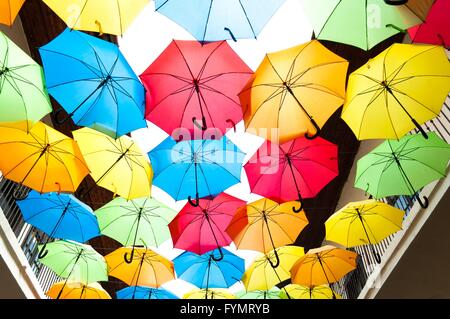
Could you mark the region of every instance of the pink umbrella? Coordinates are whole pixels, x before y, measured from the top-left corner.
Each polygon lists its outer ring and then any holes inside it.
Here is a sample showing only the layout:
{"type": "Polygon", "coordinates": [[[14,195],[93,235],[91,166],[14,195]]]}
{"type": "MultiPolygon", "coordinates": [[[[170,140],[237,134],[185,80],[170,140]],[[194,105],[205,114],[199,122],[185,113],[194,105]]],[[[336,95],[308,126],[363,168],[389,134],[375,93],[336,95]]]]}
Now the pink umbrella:
{"type": "MultiPolygon", "coordinates": [[[[253,193],[260,195],[278,202],[283,202],[296,200],[301,203],[303,198],[310,198],[314,197],[332,180],[338,175],[338,150],[337,146],[321,138],[311,140],[301,137],[283,144],[279,145],[266,141],[257,152],[244,167],[253,193]]],[[[298,209],[293,206],[293,212],[301,212],[302,206],[298,209]]]]}

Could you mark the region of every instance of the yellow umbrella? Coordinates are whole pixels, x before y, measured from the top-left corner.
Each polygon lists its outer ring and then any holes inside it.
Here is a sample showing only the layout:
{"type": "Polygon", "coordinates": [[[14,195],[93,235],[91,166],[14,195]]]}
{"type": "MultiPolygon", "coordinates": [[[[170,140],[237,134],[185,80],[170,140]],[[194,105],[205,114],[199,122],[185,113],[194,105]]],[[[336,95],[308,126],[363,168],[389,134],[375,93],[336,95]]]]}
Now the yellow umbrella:
{"type": "Polygon", "coordinates": [[[4,177],[31,188],[42,193],[51,192],[67,192],[72,193],[76,191],[79,185],[89,171],[76,142],[72,139],[64,135],[41,122],[37,122],[28,133],[23,130],[24,125],[22,121],[15,123],[8,123],[8,126],[0,125],[0,169],[4,177]]]}
{"type": "Polygon", "coordinates": [[[163,284],[167,282],[175,279],[174,267],[172,262],[151,250],[144,248],[138,248],[134,247],[134,252],[132,255],[133,247],[122,247],[104,257],[109,267],[109,275],[119,279],[131,286],[159,287],[163,284]],[[127,261],[125,256],[131,256],[131,262],[127,261]]]}
{"type": "Polygon", "coordinates": [[[419,125],[439,115],[442,106],[450,90],[450,65],[444,48],[436,46],[426,45],[395,44],[350,75],[342,117],[352,130],[359,140],[372,139],[399,139],[412,129],[417,128],[428,139],[427,133],[419,125]]]}
{"type": "Polygon", "coordinates": [[[226,289],[222,289],[216,288],[218,289],[207,289],[209,290],[203,289],[195,290],[185,294],[182,299],[235,299],[237,298],[226,289]]]}
{"type": "Polygon", "coordinates": [[[269,290],[278,284],[290,278],[291,277],[290,270],[295,263],[302,257],[304,256],[304,250],[302,247],[292,246],[285,246],[276,249],[280,260],[280,265],[276,268],[272,268],[270,260],[274,263],[276,258],[274,252],[274,250],[256,259],[245,272],[242,278],[242,281],[247,291],[265,290],[269,290]]]}
{"type": "Polygon", "coordinates": [[[10,26],[13,24],[21,8],[25,1],[26,0],[0,0],[0,24],[4,24],[10,26]]]}
{"type": "MultiPolygon", "coordinates": [[[[326,229],[326,239],[348,247],[371,244],[372,245],[377,243],[394,233],[402,229],[402,225],[405,212],[388,204],[374,200],[366,200],[368,201],[353,202],[348,204],[329,218],[325,223],[326,229]]],[[[372,251],[378,263],[382,262],[379,255],[372,247],[372,251]]]]}
{"type": "Polygon", "coordinates": [[[330,117],[344,102],[346,78],[348,65],[347,61],[330,51],[316,40],[285,50],[268,54],[240,95],[241,102],[244,112],[244,119],[247,130],[260,136],[278,143],[283,143],[307,133],[317,136],[324,125],[330,117]],[[267,135],[267,131],[277,130],[279,136],[267,135]]]}
{"type": "Polygon", "coordinates": [[[73,132],[74,138],[78,143],[85,159],[91,171],[91,175],[97,184],[127,199],[133,199],[150,196],[151,183],[153,174],[148,157],[140,149],[131,138],[125,135],[116,140],[104,134],[89,128],[83,128],[73,132]]]}
{"type": "Polygon", "coordinates": [[[67,0],[63,1],[59,0],[42,0],[72,29],[120,35],[124,35],[123,34],[137,16],[149,2],[149,0],[67,0]]]}
{"type": "Polygon", "coordinates": [[[295,284],[290,284],[284,287],[285,291],[282,291],[281,294],[282,297],[286,295],[286,290],[291,299],[333,299],[333,295],[335,299],[342,299],[342,297],[334,292],[328,285],[324,285],[312,287],[308,287],[295,284]]]}
{"type": "Polygon", "coordinates": [[[72,282],[67,283],[66,285],[64,281],[53,284],[49,290],[46,293],[47,296],[53,299],[111,299],[111,296],[103,289],[101,285],[97,283],[93,283],[86,285],[82,283],[72,282]]]}

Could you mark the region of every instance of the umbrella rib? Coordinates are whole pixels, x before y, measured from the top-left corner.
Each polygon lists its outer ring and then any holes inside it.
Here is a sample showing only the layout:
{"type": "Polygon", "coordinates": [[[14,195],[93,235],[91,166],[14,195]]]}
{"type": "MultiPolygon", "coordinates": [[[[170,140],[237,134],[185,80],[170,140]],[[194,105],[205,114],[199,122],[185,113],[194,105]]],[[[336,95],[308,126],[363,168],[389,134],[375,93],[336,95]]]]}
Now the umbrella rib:
{"type": "Polygon", "coordinates": [[[63,56],[69,59],[74,60],[80,63],[84,66],[97,77],[100,78],[103,74],[101,71],[101,70],[95,68],[94,66],[90,65],[87,63],[74,57],[64,53],[46,49],[41,48],[40,51],[44,51],[59,55],[63,56]]]}
{"type": "Polygon", "coordinates": [[[339,1],[333,9],[325,22],[320,30],[316,36],[318,38],[326,27],[331,18],[334,14],[339,6],[341,5],[342,1],[343,0],[339,0],[339,1]]]}
{"type": "Polygon", "coordinates": [[[211,58],[216,52],[226,41],[222,41],[212,50],[204,61],[202,66],[196,78],[199,80],[203,80],[202,78],[204,71],[205,70],[208,63],[211,58]]]}
{"type": "Polygon", "coordinates": [[[210,4],[207,17],[205,24],[205,27],[202,39],[202,41],[200,42],[204,43],[205,41],[207,31],[209,23],[210,16],[212,8],[213,2],[215,0],[211,0],[210,3],[210,4]]]}

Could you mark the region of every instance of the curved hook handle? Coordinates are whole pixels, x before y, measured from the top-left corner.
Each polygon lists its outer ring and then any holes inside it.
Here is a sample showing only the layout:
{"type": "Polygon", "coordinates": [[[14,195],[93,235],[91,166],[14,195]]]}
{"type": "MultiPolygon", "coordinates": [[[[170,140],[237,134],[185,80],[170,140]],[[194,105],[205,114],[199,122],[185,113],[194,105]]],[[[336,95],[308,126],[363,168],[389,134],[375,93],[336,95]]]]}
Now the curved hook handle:
{"type": "Polygon", "coordinates": [[[217,261],[215,262],[219,262],[223,260],[224,258],[224,254],[221,247],[218,247],[219,253],[220,253],[220,257],[218,258],[215,257],[213,253],[211,256],[212,260],[217,261]]]}
{"type": "Polygon", "coordinates": [[[376,262],[378,263],[376,264],[381,264],[381,257],[379,253],[372,247],[372,253],[374,257],[376,262]]]}
{"type": "Polygon", "coordinates": [[[275,269],[279,266],[280,262],[280,259],[278,253],[276,249],[274,249],[274,253],[276,260],[275,265],[269,257],[268,260],[272,268],[275,269]]]}
{"type": "Polygon", "coordinates": [[[202,125],[200,125],[197,121],[196,117],[193,117],[192,120],[195,126],[202,130],[202,131],[206,131],[208,127],[207,128],[206,118],[204,117],[202,117],[202,125]]]}
{"type": "Polygon", "coordinates": [[[199,195],[197,192],[195,202],[190,195],[189,197],[188,195],[188,201],[190,205],[194,207],[198,207],[200,203],[199,199],[199,195]]]}
{"type": "Polygon", "coordinates": [[[305,133],[305,138],[309,140],[312,140],[318,137],[321,133],[321,129],[317,123],[313,118],[310,118],[310,120],[316,130],[316,132],[315,134],[311,136],[307,133],[305,133]]]}
{"type": "Polygon", "coordinates": [[[423,209],[425,209],[429,207],[429,201],[428,197],[424,196],[423,198],[423,202],[419,195],[417,195],[417,200],[420,205],[423,209]]]}
{"type": "Polygon", "coordinates": [[[237,132],[236,125],[236,124],[233,120],[229,119],[227,119],[226,122],[231,124],[233,129],[235,133],[237,132]]]}
{"type": "Polygon", "coordinates": [[[41,259],[46,257],[49,251],[46,248],[47,243],[45,244],[44,244],[39,252],[38,257],[38,259],[41,259]]]}
{"type": "Polygon", "coordinates": [[[95,20],[95,24],[98,26],[99,30],[99,35],[102,36],[104,34],[103,31],[101,24],[98,20],[95,20]]]}
{"type": "Polygon", "coordinates": [[[301,201],[299,200],[296,201],[300,203],[300,208],[297,209],[294,205],[292,208],[292,211],[295,213],[300,213],[303,209],[303,205],[301,201]]]}
{"type": "Polygon", "coordinates": [[[19,184],[15,189],[12,195],[13,199],[16,200],[24,200],[27,196],[27,192],[20,189],[20,188],[19,184]]]}
{"type": "Polygon", "coordinates": [[[407,0],[384,0],[385,3],[389,5],[395,5],[393,6],[403,5],[407,3],[409,1],[407,0]]]}
{"type": "Polygon", "coordinates": [[[130,255],[126,252],[124,255],[124,260],[127,264],[131,264],[133,260],[134,256],[134,252],[135,250],[134,245],[130,255]],[[128,257],[129,256],[129,259],[128,257]]]}
{"type": "Polygon", "coordinates": [[[224,27],[224,30],[228,32],[229,33],[231,37],[234,42],[237,42],[237,40],[233,33],[232,32],[228,27],[224,27]]]}
{"type": "Polygon", "coordinates": [[[63,109],[61,108],[55,112],[54,113],[53,117],[55,121],[58,125],[61,125],[68,121],[73,115],[74,114],[68,114],[68,116],[62,119],[60,117],[61,113],[62,115],[63,109]]]}

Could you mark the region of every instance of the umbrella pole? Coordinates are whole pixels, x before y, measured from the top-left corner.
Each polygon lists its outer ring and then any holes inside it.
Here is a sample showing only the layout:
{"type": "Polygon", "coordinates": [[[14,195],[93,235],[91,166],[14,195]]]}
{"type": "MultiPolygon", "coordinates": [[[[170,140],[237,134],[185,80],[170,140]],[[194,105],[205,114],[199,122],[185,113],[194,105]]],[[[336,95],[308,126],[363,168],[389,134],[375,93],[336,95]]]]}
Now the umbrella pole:
{"type": "Polygon", "coordinates": [[[136,242],[136,241],[138,234],[140,223],[143,211],[143,206],[139,211],[136,225],[136,229],[133,242],[133,247],[129,259],[128,257],[128,253],[127,251],[124,255],[124,259],[127,264],[131,264],[133,260],[136,242]]]}
{"type": "Polygon", "coordinates": [[[212,260],[212,256],[210,254],[210,257],[208,261],[207,279],[206,285],[205,298],[206,299],[208,299],[209,283],[210,273],[210,269],[212,260]]]}
{"type": "MultiPolygon", "coordinates": [[[[321,258],[319,254],[316,254],[317,257],[321,267],[326,279],[328,284],[330,287],[331,288],[331,284],[324,268],[321,258]]],[[[333,289],[331,289],[332,292],[332,297],[333,299],[337,299],[333,289]]]]}
{"type": "Polygon", "coordinates": [[[210,218],[206,209],[202,211],[203,212],[214,238],[216,244],[220,254],[220,257],[218,258],[215,257],[214,254],[211,256],[214,261],[218,262],[224,259],[224,254],[217,238],[213,228],[211,222],[210,218]]]}
{"type": "Polygon", "coordinates": [[[71,275],[74,270],[76,265],[82,254],[84,250],[81,250],[78,254],[72,267],[71,271],[70,271],[68,276],[67,276],[62,288],[61,289],[56,299],[60,299],[62,293],[71,275]]]}
{"type": "Polygon", "coordinates": [[[370,244],[372,253],[375,259],[378,264],[381,264],[381,257],[378,252],[376,252],[371,241],[368,233],[365,226],[363,218],[358,208],[355,209],[358,215],[359,219],[361,223],[366,236],[369,243],[370,244]]]}
{"type": "Polygon", "coordinates": [[[141,259],[139,266],[139,268],[138,273],[136,278],[136,282],[134,286],[135,287],[133,293],[132,299],[135,299],[135,295],[136,291],[140,276],[142,268],[143,262],[144,262],[146,253],[144,252],[141,259]]]}
{"type": "Polygon", "coordinates": [[[46,250],[46,247],[48,243],[50,238],[54,238],[54,236],[56,232],[66,213],[70,206],[70,200],[69,200],[60,217],[49,236],[48,235],[44,244],[39,252],[38,257],[38,259],[42,259],[43,258],[48,254],[48,250],[46,250]]]}
{"type": "Polygon", "coordinates": [[[276,260],[275,264],[273,264],[270,258],[268,260],[272,268],[274,269],[278,267],[280,263],[280,259],[277,251],[275,245],[270,229],[268,222],[267,217],[263,211],[263,219],[268,231],[269,236],[273,249],[273,250],[276,260]]]}
{"type": "Polygon", "coordinates": [[[193,124],[201,130],[205,132],[208,128],[202,105],[202,101],[203,97],[201,93],[199,85],[199,80],[194,78],[193,83],[197,96],[200,109],[201,115],[202,124],[201,125],[197,122],[197,118],[195,116],[192,118],[193,124]]]}
{"type": "Polygon", "coordinates": [[[294,182],[297,192],[298,196],[298,200],[297,200],[300,204],[300,208],[292,207],[293,212],[295,213],[299,213],[302,211],[303,207],[302,201],[303,201],[295,174],[291,160],[289,156],[290,155],[286,155],[287,162],[291,172],[294,182]]]}
{"type": "Polygon", "coordinates": [[[194,162],[195,176],[196,198],[195,201],[194,201],[191,196],[188,196],[188,201],[192,207],[198,207],[200,203],[199,199],[198,182],[198,167],[197,169],[198,163],[196,162],[194,162]]]}
{"type": "Polygon", "coordinates": [[[84,284],[81,292],[80,298],[81,300],[85,291],[86,287],[84,284]]]}
{"type": "MultiPolygon", "coordinates": [[[[272,267],[273,270],[275,274],[280,282],[281,283],[282,281],[278,273],[275,268],[272,267]]],[[[282,289],[284,290],[288,298],[288,299],[292,299],[287,290],[284,286],[282,289]]],[[[266,257],[268,260],[271,265],[271,263],[270,258],[266,255],[266,257]]]]}

